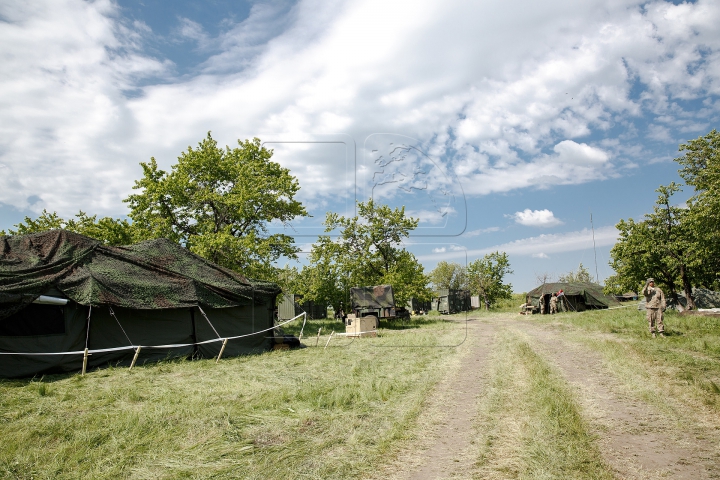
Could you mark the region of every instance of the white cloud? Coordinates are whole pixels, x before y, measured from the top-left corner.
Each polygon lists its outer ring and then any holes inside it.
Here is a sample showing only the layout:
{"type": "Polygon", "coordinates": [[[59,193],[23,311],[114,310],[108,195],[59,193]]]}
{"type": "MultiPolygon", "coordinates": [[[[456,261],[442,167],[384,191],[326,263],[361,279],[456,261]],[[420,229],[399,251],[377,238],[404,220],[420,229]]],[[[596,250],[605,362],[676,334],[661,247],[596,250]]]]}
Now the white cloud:
{"type": "Polygon", "coordinates": [[[549,258],[549,256],[543,252],[539,252],[541,253],[532,254],[531,256],[534,258],[540,258],[544,259],[549,258]]]}
{"type": "MultiPolygon", "coordinates": [[[[720,93],[720,5],[706,0],[690,3],[616,1],[490,2],[388,2],[361,0],[324,4],[302,0],[290,8],[274,3],[253,5],[250,17],[212,39],[193,18],[182,19],[177,31],[210,55],[190,76],[171,78],[172,64],[142,50],[147,26],[126,22],[112,1],[48,0],[31,4],[17,0],[0,4],[0,57],[4,70],[0,83],[0,160],[6,172],[0,179],[0,202],[28,208],[27,197],[40,196],[33,209],[49,208],[67,216],[80,208],[103,214],[124,214],[122,201],[141,172],[137,164],[154,155],[166,169],[188,145],[195,145],[210,129],[221,145],[234,145],[236,138],[346,133],[356,140],[359,152],[368,134],[393,131],[418,139],[418,144],[458,178],[468,196],[532,187],[541,188],[594,181],[617,175],[623,156],[641,162],[659,155],[637,146],[647,138],[638,135],[633,122],[662,117],[663,128],[694,130],[713,122],[720,105],[706,101],[704,118],[682,108],[678,100],[708,99],[720,93]],[[603,143],[585,140],[589,134],[614,137],[603,143]],[[622,135],[622,148],[611,143],[622,135]],[[624,133],[611,133],[620,124],[624,133]],[[624,155],[634,147],[638,155],[624,155]]],[[[282,161],[299,177],[306,199],[320,202],[347,191],[345,162],[327,164],[302,151],[282,161]]],[[[435,182],[428,189],[445,189],[444,182],[435,182]]],[[[649,131],[652,140],[665,132],[649,131]]]]}
{"type": "Polygon", "coordinates": [[[446,247],[435,247],[437,248],[433,248],[432,251],[434,253],[444,253],[448,250],[447,249],[446,247]]]}
{"type": "Polygon", "coordinates": [[[516,213],[510,216],[519,224],[527,226],[544,227],[551,227],[561,225],[564,223],[554,216],[553,212],[547,209],[539,210],[535,210],[525,209],[524,211],[516,213]]]}
{"type": "Polygon", "coordinates": [[[473,237],[484,234],[484,233],[488,233],[500,231],[500,227],[489,227],[487,228],[474,230],[463,233],[462,237],[473,237]]]}
{"type": "MultiPolygon", "coordinates": [[[[558,234],[541,235],[522,239],[485,248],[467,250],[467,257],[472,258],[481,256],[498,251],[507,253],[511,255],[530,256],[542,254],[564,253],[593,248],[593,231],[588,229],[558,234]]],[[[595,247],[600,247],[614,245],[618,237],[618,232],[614,226],[608,226],[595,229],[594,234],[595,247]]],[[[418,256],[419,260],[426,261],[455,258],[464,258],[464,255],[447,253],[442,256],[435,256],[431,254],[418,256]]]]}

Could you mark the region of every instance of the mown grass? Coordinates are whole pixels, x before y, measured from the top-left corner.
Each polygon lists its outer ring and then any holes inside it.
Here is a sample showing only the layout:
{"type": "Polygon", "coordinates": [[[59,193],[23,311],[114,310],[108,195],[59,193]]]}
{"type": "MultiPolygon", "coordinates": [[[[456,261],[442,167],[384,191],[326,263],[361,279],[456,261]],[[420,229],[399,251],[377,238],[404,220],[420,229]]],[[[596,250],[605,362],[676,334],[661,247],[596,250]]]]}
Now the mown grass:
{"type": "MultiPolygon", "coordinates": [[[[404,330],[382,329],[379,339],[333,339],[325,350],[326,335],[317,347],[220,360],[170,361],[134,368],[107,368],[80,375],[48,376],[40,379],[0,381],[0,477],[30,479],[121,478],[175,479],[180,478],[362,478],[392,449],[396,441],[405,438],[419,414],[424,397],[442,376],[445,364],[458,352],[454,349],[426,347],[461,341],[464,332],[455,325],[440,323],[404,330]]],[[[308,335],[322,324],[333,330],[330,321],[314,321],[305,326],[308,335]]],[[[315,345],[308,336],[305,344],[315,345]]]]}
{"type": "Polygon", "coordinates": [[[512,328],[499,333],[491,358],[491,372],[488,391],[480,403],[478,431],[479,447],[476,478],[565,479],[577,478],[610,479],[612,475],[600,459],[600,453],[584,421],[572,392],[564,381],[530,345],[524,335],[512,328]]]}
{"type": "Polygon", "coordinates": [[[630,309],[602,310],[563,314],[552,316],[534,316],[530,318],[543,322],[558,324],[579,340],[603,354],[611,367],[647,400],[654,402],[661,408],[668,408],[661,392],[672,390],[681,398],[698,402],[717,412],[720,408],[720,317],[682,314],[672,311],[665,311],[665,338],[651,338],[645,318],[645,311],[638,311],[633,304],[630,309]]]}

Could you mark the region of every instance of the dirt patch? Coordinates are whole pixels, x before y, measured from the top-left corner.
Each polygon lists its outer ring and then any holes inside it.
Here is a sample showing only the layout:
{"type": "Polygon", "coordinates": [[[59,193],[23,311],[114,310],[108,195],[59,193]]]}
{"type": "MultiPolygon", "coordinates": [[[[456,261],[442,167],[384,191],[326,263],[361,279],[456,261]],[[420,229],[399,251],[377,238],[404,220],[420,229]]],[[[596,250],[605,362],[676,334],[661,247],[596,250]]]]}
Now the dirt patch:
{"type": "Polygon", "coordinates": [[[678,418],[669,418],[645,402],[628,394],[618,379],[614,378],[604,366],[601,356],[581,345],[564,339],[559,332],[551,327],[524,322],[524,333],[532,337],[538,350],[549,358],[569,382],[578,388],[583,411],[599,441],[604,459],[618,477],[625,479],[640,479],[663,478],[686,479],[720,478],[715,447],[710,439],[714,435],[698,423],[694,425],[678,425],[678,418]]]}
{"type": "Polygon", "coordinates": [[[476,459],[472,445],[475,435],[473,427],[477,410],[478,396],[482,394],[486,380],[485,365],[496,327],[491,322],[467,322],[468,336],[464,345],[462,354],[457,363],[428,399],[425,410],[420,420],[418,440],[411,445],[407,445],[393,463],[377,474],[374,478],[433,480],[448,478],[468,478],[472,476],[473,465],[476,459]]]}

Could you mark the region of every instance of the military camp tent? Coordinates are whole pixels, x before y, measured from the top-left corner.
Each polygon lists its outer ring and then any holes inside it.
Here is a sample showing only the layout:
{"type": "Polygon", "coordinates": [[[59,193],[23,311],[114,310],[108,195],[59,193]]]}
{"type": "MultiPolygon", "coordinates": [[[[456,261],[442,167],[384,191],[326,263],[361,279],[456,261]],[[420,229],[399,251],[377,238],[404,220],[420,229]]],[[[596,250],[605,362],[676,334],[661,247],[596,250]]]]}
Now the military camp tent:
{"type": "Polygon", "coordinates": [[[553,293],[557,293],[562,289],[564,298],[558,304],[559,311],[584,311],[590,309],[603,309],[620,305],[617,300],[603,294],[603,287],[597,284],[585,282],[558,282],[556,283],[545,283],[528,292],[526,302],[537,308],[536,311],[543,311],[549,314],[549,306],[550,298],[553,293]],[[544,309],[540,308],[542,302],[544,302],[544,309]]]}
{"type": "Polygon", "coordinates": [[[165,239],[147,241],[131,246],[111,247],[93,239],[62,230],[55,230],[31,235],[0,236],[0,377],[23,377],[49,372],[73,371],[81,368],[85,348],[90,349],[88,367],[110,364],[128,364],[140,345],[139,363],[171,357],[189,356],[212,357],[218,354],[224,338],[239,337],[228,340],[223,356],[229,356],[265,350],[271,348],[275,297],[281,291],[276,284],[248,279],[237,273],[216,265],[165,239]]]}

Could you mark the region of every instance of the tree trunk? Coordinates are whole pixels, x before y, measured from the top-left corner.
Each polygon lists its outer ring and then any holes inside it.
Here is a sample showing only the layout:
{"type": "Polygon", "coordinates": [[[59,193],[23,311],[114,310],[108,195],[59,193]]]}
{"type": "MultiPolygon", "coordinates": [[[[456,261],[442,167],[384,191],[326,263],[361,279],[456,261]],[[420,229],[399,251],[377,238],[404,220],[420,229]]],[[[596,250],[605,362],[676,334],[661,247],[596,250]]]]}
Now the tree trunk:
{"type": "Polygon", "coordinates": [[[680,268],[680,274],[683,286],[684,291],[687,301],[687,310],[695,310],[696,308],[692,294],[692,287],[689,281],[687,274],[685,265],[681,263],[680,268]]]}

